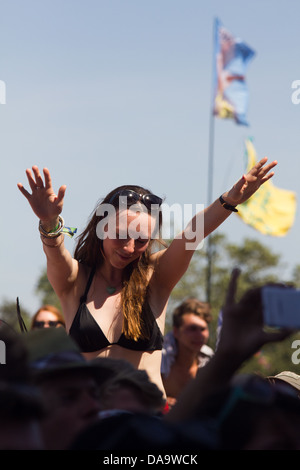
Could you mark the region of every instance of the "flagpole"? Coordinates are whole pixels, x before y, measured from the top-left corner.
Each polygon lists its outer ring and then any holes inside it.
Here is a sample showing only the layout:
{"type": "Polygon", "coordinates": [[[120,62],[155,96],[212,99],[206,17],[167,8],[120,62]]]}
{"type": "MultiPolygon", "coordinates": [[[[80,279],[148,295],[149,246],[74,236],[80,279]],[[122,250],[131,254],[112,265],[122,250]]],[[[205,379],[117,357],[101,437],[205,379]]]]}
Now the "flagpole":
{"type": "MultiPolygon", "coordinates": [[[[209,157],[208,166],[208,185],[207,204],[208,206],[212,203],[213,185],[214,156],[214,119],[213,110],[211,110],[209,130],[209,148],[208,159],[209,157]]],[[[211,234],[207,238],[207,267],[206,290],[206,300],[209,304],[211,301],[211,287],[212,265],[212,253],[211,234]]]]}
{"type": "MultiPolygon", "coordinates": [[[[214,161],[214,123],[215,119],[212,105],[210,108],[209,135],[209,141],[208,164],[208,184],[207,203],[208,207],[212,202],[213,192],[213,183],[214,161]]],[[[207,238],[207,265],[206,288],[206,300],[209,304],[211,301],[211,287],[212,265],[212,250],[211,237],[210,234],[207,238]]],[[[216,60],[214,53],[213,55],[212,78],[212,88],[211,99],[210,103],[214,103],[214,75],[215,65],[214,61],[216,60]]],[[[213,49],[214,51],[216,28],[216,21],[215,19],[213,30],[213,49]]]]}
{"type": "MultiPolygon", "coordinates": [[[[233,118],[231,107],[235,112],[234,118],[238,124],[247,124],[245,120],[245,116],[247,101],[246,97],[247,93],[245,80],[240,77],[244,77],[246,67],[249,61],[256,53],[243,42],[237,41],[228,31],[222,41],[229,48],[235,59],[237,56],[237,51],[243,50],[243,59],[241,63],[239,60],[231,70],[230,63],[232,59],[226,64],[226,69],[233,79],[239,80],[240,88],[235,97],[231,93],[229,113],[225,106],[223,118],[233,118]],[[239,104],[239,114],[236,113],[237,107],[237,101],[239,104]],[[241,98],[243,111],[241,113],[241,98]],[[238,70],[237,63],[240,65],[238,70]]],[[[220,77],[217,75],[222,72],[217,69],[216,59],[221,47],[219,39],[219,20],[215,17],[213,32],[213,57],[212,80],[212,94],[211,101],[212,109],[210,109],[209,142],[208,182],[208,205],[212,204],[214,153],[214,123],[215,119],[214,110],[215,92],[216,82],[220,77]]],[[[206,292],[207,302],[211,303],[211,286],[213,249],[211,239],[211,234],[207,238],[207,279],[206,292]]]]}

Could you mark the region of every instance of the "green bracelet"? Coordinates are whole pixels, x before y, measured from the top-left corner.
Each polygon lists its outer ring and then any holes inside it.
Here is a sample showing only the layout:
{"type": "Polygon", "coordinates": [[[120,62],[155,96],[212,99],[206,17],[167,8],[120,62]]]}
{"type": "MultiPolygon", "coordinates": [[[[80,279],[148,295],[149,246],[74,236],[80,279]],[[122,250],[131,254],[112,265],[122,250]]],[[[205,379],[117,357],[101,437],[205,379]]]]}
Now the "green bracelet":
{"type": "Polygon", "coordinates": [[[57,226],[52,230],[48,233],[53,233],[57,231],[60,227],[60,221],[57,226]]]}
{"type": "Polygon", "coordinates": [[[46,238],[54,238],[58,237],[61,233],[65,233],[71,237],[73,237],[76,232],[77,232],[77,228],[71,227],[66,227],[64,224],[64,219],[59,214],[58,219],[59,217],[59,222],[57,226],[53,230],[49,232],[45,231],[42,225],[41,221],[39,221],[39,230],[41,235],[46,238]]]}

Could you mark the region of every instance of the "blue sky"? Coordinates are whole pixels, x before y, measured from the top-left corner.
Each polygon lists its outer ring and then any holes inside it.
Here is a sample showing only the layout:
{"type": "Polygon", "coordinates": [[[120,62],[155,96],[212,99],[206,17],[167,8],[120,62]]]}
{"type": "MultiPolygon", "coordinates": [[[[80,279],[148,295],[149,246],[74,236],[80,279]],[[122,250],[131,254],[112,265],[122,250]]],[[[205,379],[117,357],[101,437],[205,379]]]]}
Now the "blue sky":
{"type": "MultiPolygon", "coordinates": [[[[0,0],[0,79],[6,83],[6,104],[0,104],[0,144],[2,177],[1,283],[0,300],[20,298],[20,303],[33,314],[40,303],[34,292],[35,284],[46,264],[38,233],[38,222],[25,199],[17,189],[17,182],[27,183],[24,170],[35,164],[50,169],[55,190],[63,183],[67,186],[63,215],[67,224],[82,230],[97,201],[119,184],[140,184],[165,197],[168,204],[207,204],[208,184],[209,117],[212,78],[213,22],[216,15],[232,33],[246,41],[257,53],[246,73],[249,92],[248,127],[238,126],[232,121],[215,120],[213,193],[216,197],[230,187],[244,172],[244,139],[252,136],[258,155],[279,161],[273,181],[276,186],[298,192],[300,163],[300,106],[292,103],[292,81],[300,79],[299,27],[300,3],[296,0],[254,0],[250,2],[184,0],[0,0]]],[[[220,228],[235,243],[246,237],[256,238],[281,256],[287,267],[281,272],[284,278],[294,265],[300,263],[298,247],[300,221],[297,213],[294,225],[287,235],[281,238],[264,236],[245,224],[234,213],[220,228]]],[[[68,249],[73,250],[74,240],[66,239],[68,249]]]]}

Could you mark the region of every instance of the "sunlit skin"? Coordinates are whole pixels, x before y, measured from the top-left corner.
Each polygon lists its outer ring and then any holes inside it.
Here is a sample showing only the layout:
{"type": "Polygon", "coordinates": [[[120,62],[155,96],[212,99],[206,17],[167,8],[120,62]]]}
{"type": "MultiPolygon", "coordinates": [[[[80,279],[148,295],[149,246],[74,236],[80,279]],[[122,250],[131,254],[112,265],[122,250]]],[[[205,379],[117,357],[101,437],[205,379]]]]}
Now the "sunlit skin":
{"type": "Polygon", "coordinates": [[[173,330],[174,336],[177,340],[178,349],[179,353],[185,353],[190,354],[197,355],[202,346],[207,343],[209,336],[209,331],[207,322],[203,319],[196,315],[192,313],[187,313],[182,316],[182,324],[178,327],[174,327],[173,330]]]}
{"type": "Polygon", "coordinates": [[[173,333],[177,343],[177,349],[176,360],[172,365],[169,374],[163,381],[168,397],[169,405],[173,406],[181,392],[190,380],[194,378],[198,370],[199,364],[199,352],[202,346],[207,343],[209,336],[209,330],[207,322],[199,316],[192,313],[185,313],[181,318],[181,325],[178,327],[173,327],[173,333]]]}
{"type": "MultiPolygon", "coordinates": [[[[146,250],[148,241],[136,239],[129,234],[126,240],[109,238],[103,241],[104,262],[97,270],[90,288],[87,299],[87,307],[109,341],[114,342],[118,340],[121,334],[123,317],[120,307],[122,271],[129,263],[133,262],[146,250]],[[116,290],[112,295],[107,292],[107,285],[114,286],[116,290]]],[[[165,318],[168,301],[172,291],[187,270],[196,247],[189,249],[186,243],[191,241],[184,231],[174,238],[168,247],[152,253],[148,265],[148,287],[147,300],[162,334],[164,334],[165,318]]],[[[79,306],[81,297],[85,290],[90,273],[91,267],[78,262],[71,254],[64,242],[64,234],[55,239],[43,238],[43,247],[47,260],[47,277],[60,301],[66,324],[67,332],[71,326],[79,306]]],[[[66,189],[65,185],[60,186],[57,193],[54,191],[49,170],[45,167],[42,172],[37,166],[25,170],[31,192],[26,189],[22,183],[18,183],[18,188],[30,205],[34,213],[39,219],[44,231],[49,232],[54,231],[59,222],[58,217],[62,213],[66,189]]],[[[242,175],[230,189],[222,194],[226,203],[233,206],[243,203],[274,175],[273,168],[277,165],[276,161],[268,163],[265,156],[246,174],[242,175]]],[[[131,350],[114,344],[105,348],[85,355],[88,357],[107,356],[126,359],[138,368],[146,370],[151,380],[163,390],[160,369],[162,350],[156,350],[152,352],[131,350]]],[[[199,243],[217,228],[233,213],[225,209],[217,198],[214,202],[193,217],[189,224],[192,227],[197,226],[197,218],[205,221],[200,234],[196,233],[195,237],[199,243]]],[[[151,231],[149,226],[142,236],[149,240],[151,231]]],[[[138,215],[128,213],[128,225],[138,215]]],[[[150,221],[150,216],[145,213],[146,220],[150,221]]],[[[99,239],[99,249],[101,249],[101,244],[99,239]]]]}
{"type": "Polygon", "coordinates": [[[115,230],[115,237],[103,239],[103,247],[105,258],[103,273],[108,275],[107,279],[115,279],[120,281],[122,276],[122,270],[130,263],[138,259],[148,247],[151,236],[151,215],[147,213],[142,212],[138,214],[134,211],[125,209],[127,210],[117,211],[116,217],[115,230]],[[135,237],[130,237],[130,234],[135,237]]]}
{"type": "MultiPolygon", "coordinates": [[[[100,326],[104,334],[111,343],[117,342],[121,335],[122,331],[122,313],[119,308],[120,295],[123,269],[129,264],[138,259],[147,248],[151,237],[151,232],[153,225],[153,221],[148,213],[143,212],[139,214],[133,211],[125,209],[122,213],[117,212],[115,228],[116,238],[105,238],[103,241],[103,252],[105,260],[100,272],[96,272],[95,278],[92,284],[87,301],[87,305],[89,310],[100,326]],[[117,287],[115,294],[108,296],[106,290],[107,284],[117,287]],[[128,235],[136,225],[137,231],[134,239],[128,235]],[[93,300],[89,302],[90,295],[93,300]]],[[[97,356],[121,357],[128,360],[138,368],[145,368],[152,380],[163,390],[162,380],[160,373],[160,368],[156,366],[160,361],[160,351],[155,351],[148,353],[144,353],[122,348],[117,345],[112,345],[102,350],[91,353],[83,353],[87,360],[97,356]]],[[[157,321],[162,331],[164,326],[159,318],[157,321]]],[[[155,313],[155,308],[151,308],[155,313]]]]}

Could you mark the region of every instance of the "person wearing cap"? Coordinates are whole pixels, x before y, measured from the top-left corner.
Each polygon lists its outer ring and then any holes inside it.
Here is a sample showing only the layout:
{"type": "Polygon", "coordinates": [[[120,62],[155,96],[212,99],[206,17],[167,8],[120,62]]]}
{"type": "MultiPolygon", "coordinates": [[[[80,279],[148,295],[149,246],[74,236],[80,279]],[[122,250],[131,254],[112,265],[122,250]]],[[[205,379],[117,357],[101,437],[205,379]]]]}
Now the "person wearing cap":
{"type": "Polygon", "coordinates": [[[0,368],[0,450],[44,450],[45,448],[41,428],[41,423],[44,411],[40,394],[38,388],[30,381],[30,370],[28,364],[26,347],[22,336],[16,332],[7,324],[0,322],[0,340],[5,346],[5,363],[2,362],[0,368]]]}
{"type": "Polygon", "coordinates": [[[147,373],[143,370],[138,370],[132,366],[131,368],[126,365],[103,384],[100,388],[100,396],[101,416],[105,415],[105,410],[109,411],[114,410],[121,410],[136,413],[142,413],[148,415],[161,416],[164,412],[166,403],[162,392],[154,383],[150,381],[147,373]]]}
{"type": "Polygon", "coordinates": [[[73,340],[67,334],[64,328],[46,328],[29,331],[25,337],[30,370],[31,381],[40,391],[44,408],[44,414],[41,424],[41,428],[46,450],[60,450],[67,449],[77,434],[99,418],[100,405],[98,383],[110,376],[111,368],[100,363],[94,364],[83,357],[80,350],[73,340]]]}
{"type": "Polygon", "coordinates": [[[268,379],[270,383],[283,385],[293,392],[294,393],[300,398],[300,375],[297,374],[291,371],[283,371],[273,376],[268,376],[267,379],[268,379]]]}

